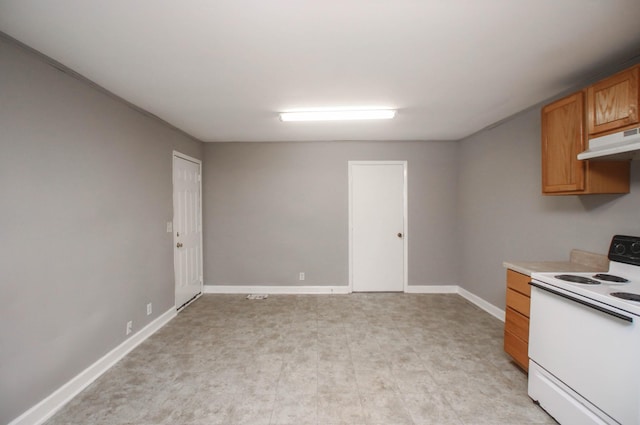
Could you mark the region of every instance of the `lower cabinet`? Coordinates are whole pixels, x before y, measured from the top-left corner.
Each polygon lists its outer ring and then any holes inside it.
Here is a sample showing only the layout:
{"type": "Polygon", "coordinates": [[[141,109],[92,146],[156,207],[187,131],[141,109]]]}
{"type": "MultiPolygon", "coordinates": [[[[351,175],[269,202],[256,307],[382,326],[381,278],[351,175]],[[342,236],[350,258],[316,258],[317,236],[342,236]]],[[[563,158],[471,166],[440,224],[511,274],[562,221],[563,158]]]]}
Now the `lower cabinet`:
{"type": "Polygon", "coordinates": [[[526,371],[528,370],[528,349],[529,327],[530,295],[529,276],[508,269],[507,273],[505,321],[504,336],[504,351],[513,358],[514,362],[526,371]]]}

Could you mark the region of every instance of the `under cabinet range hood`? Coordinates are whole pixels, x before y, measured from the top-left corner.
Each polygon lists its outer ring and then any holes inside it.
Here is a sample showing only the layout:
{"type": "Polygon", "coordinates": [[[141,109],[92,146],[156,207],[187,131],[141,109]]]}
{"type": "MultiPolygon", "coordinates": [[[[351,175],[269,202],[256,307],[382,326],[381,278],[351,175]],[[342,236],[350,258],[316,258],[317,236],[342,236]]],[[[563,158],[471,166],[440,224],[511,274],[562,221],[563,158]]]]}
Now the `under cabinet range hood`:
{"type": "Polygon", "coordinates": [[[589,148],[576,156],[578,160],[596,159],[610,160],[640,159],[640,127],[604,136],[593,138],[589,140],[589,148]]]}

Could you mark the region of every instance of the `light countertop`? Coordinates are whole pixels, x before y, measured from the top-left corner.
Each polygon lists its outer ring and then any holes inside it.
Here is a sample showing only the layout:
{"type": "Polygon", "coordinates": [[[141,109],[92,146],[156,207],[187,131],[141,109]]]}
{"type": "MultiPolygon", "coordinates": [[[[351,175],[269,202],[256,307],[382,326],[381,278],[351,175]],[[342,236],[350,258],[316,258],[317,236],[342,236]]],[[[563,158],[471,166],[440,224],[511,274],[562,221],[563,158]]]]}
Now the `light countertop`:
{"type": "Polygon", "coordinates": [[[574,249],[571,252],[569,261],[506,261],[502,263],[504,267],[529,276],[535,272],[604,272],[608,270],[608,260],[606,255],[592,253],[574,249]]]}

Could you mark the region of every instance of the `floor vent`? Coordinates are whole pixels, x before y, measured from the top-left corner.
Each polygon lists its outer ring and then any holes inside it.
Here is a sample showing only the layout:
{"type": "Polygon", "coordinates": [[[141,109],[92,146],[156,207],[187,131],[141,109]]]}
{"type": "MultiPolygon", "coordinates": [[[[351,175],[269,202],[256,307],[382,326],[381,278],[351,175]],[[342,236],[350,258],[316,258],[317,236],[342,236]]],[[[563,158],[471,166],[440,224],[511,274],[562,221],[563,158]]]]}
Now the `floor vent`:
{"type": "Polygon", "coordinates": [[[266,299],[268,298],[268,294],[250,294],[246,296],[246,299],[253,300],[261,300],[266,299]]]}

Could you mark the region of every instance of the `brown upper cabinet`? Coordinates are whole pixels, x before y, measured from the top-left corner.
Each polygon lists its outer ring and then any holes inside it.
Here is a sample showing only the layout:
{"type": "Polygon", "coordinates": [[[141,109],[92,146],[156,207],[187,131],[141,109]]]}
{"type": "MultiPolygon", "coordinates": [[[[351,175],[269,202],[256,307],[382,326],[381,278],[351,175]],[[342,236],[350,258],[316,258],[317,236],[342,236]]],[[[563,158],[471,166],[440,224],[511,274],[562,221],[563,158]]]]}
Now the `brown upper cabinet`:
{"type": "Polygon", "coordinates": [[[542,129],[542,194],[556,195],[600,194],[609,193],[629,193],[630,171],[630,161],[583,161],[577,159],[577,154],[585,150],[586,141],[585,126],[585,92],[580,91],[543,107],[541,119],[542,129]]]}
{"type": "Polygon", "coordinates": [[[584,150],[583,118],[584,114],[584,96],[581,91],[545,106],[542,110],[542,187],[543,193],[561,193],[583,191],[585,187],[585,162],[577,160],[577,154],[584,150]]]}
{"type": "Polygon", "coordinates": [[[617,131],[639,123],[638,110],[640,95],[639,76],[640,66],[635,66],[596,83],[587,88],[588,132],[590,136],[597,135],[601,133],[617,131]]]}

